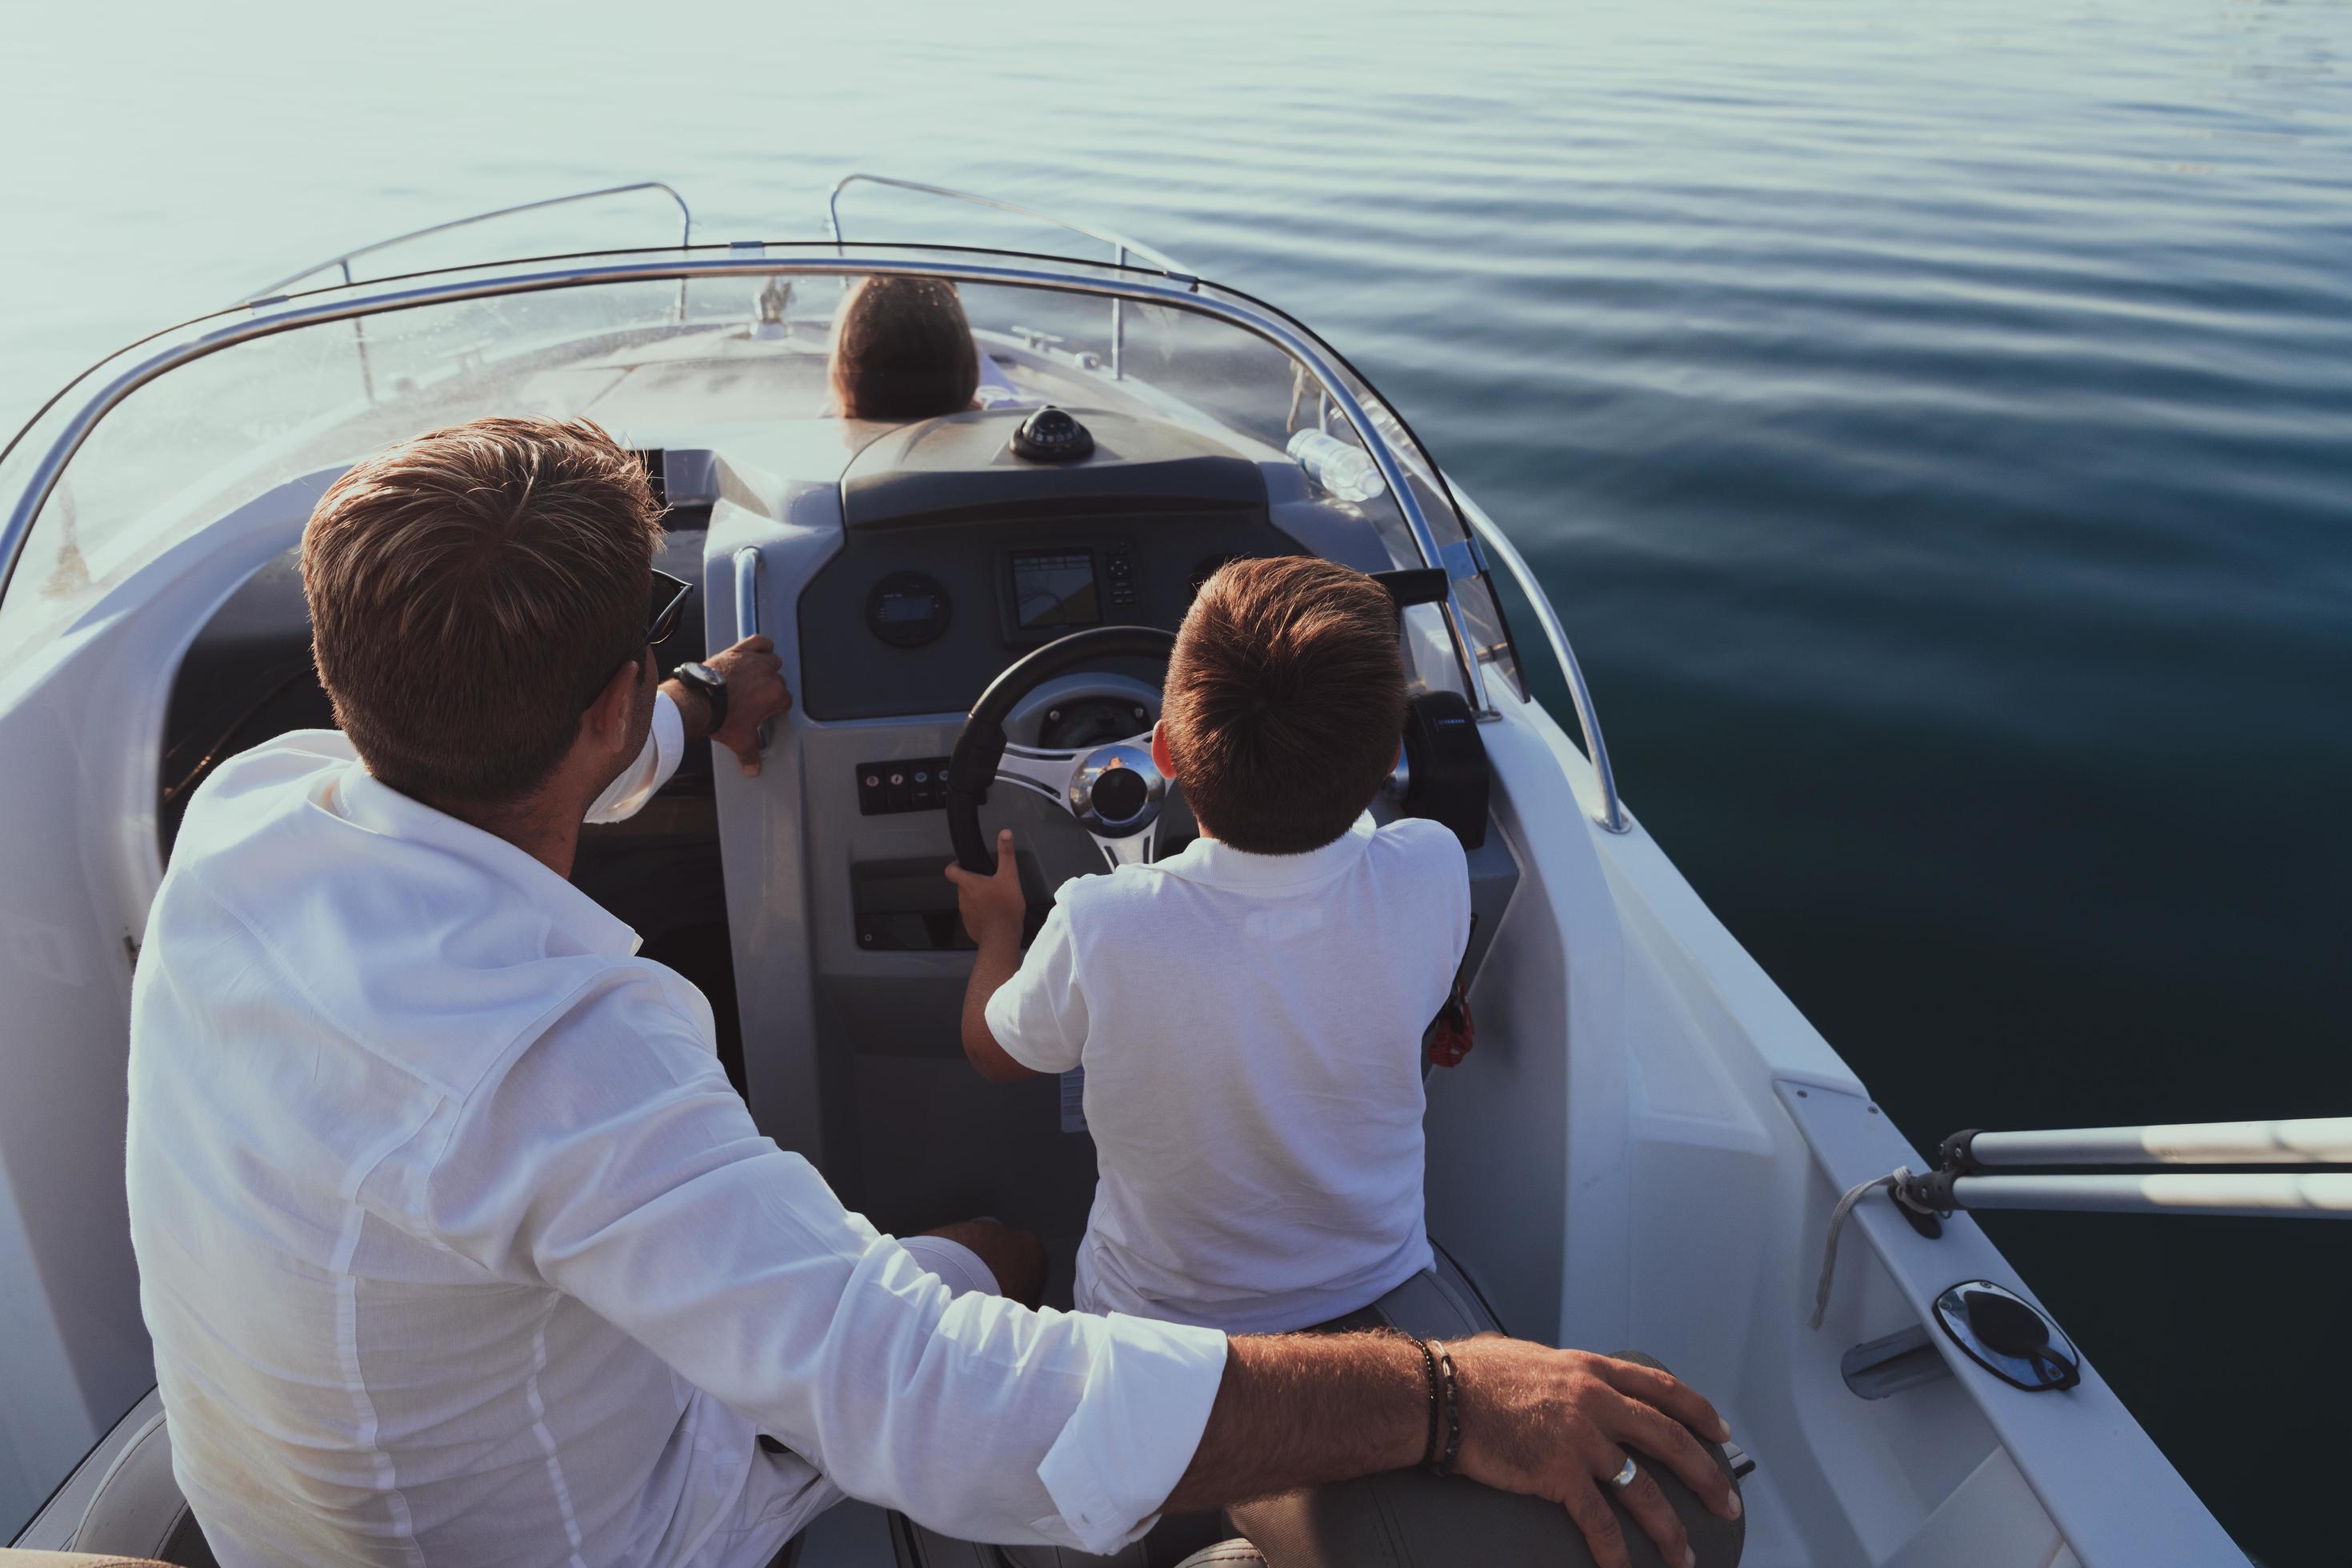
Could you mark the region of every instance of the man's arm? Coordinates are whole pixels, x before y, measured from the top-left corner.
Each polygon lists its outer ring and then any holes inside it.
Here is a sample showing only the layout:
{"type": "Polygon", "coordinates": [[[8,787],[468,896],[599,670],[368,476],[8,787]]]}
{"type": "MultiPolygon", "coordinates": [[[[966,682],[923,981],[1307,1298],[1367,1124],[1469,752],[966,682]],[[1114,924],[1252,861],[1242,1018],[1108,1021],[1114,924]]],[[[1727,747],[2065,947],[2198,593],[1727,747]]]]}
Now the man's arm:
{"type": "Polygon", "coordinates": [[[727,689],[726,721],[713,731],[707,703],[700,694],[677,679],[665,680],[660,689],[678,706],[688,741],[707,739],[735,752],[745,776],[756,776],[761,769],[758,731],[761,723],[788,710],[793,700],[781,675],[781,661],[769,637],[756,634],[709,658],[708,665],[724,678],[727,689]]]}
{"type": "Polygon", "coordinates": [[[961,915],[978,949],[961,1011],[961,1034],[963,1048],[974,1068],[991,1081],[1012,1082],[1035,1076],[1034,1070],[1012,1057],[996,1038],[985,1016],[989,1001],[1021,968],[1020,939],[1026,918],[1026,900],[1019,881],[1011,829],[1003,829],[997,837],[998,868],[993,876],[983,877],[951,862],[944,873],[957,888],[961,915]]]}
{"type": "MultiPolygon", "coordinates": [[[[1727,1441],[1729,1429],[1708,1403],[1664,1372],[1596,1355],[1486,1335],[1451,1343],[1462,1439],[1457,1468],[1465,1476],[1501,1489],[1540,1496],[1562,1505],[1584,1534],[1601,1568],[1623,1568],[1629,1563],[1621,1530],[1601,1490],[1633,1451],[1668,1467],[1716,1513],[1737,1518],[1738,1498],[1690,1429],[1727,1441]]],[[[1424,1457],[1431,1426],[1426,1363],[1410,1339],[1378,1331],[1349,1334],[1238,1337],[1230,1340],[1219,1393],[1195,1455],[1163,1507],[1171,1512],[1234,1505],[1277,1493],[1412,1466],[1424,1457]]],[[[1690,1562],[1686,1532],[1646,1469],[1616,1495],[1670,1564],[1690,1562]]]]}
{"type": "Polygon", "coordinates": [[[727,679],[730,698],[728,721],[716,734],[710,731],[709,705],[698,692],[677,679],[665,680],[657,690],[653,721],[639,756],[602,792],[583,816],[592,825],[617,822],[634,816],[670,779],[682,759],[684,744],[706,738],[734,750],[747,776],[759,773],[758,724],[790,709],[792,698],[780,675],[781,666],[766,637],[746,638],[708,661],[727,679]]]}
{"type": "MultiPolygon", "coordinates": [[[[561,1289],[637,1339],[687,1378],[778,1434],[846,1490],[971,1540],[1052,1539],[1101,1554],[1126,1542],[1159,1509],[1208,1507],[1414,1463],[1428,1434],[1428,1388],[1418,1350],[1390,1334],[1236,1338],[1129,1317],[1031,1311],[1000,1297],[954,1298],[902,1248],[844,1208],[812,1167],[761,1135],[719,1068],[706,1027],[641,977],[590,995],[470,1096],[421,1184],[393,1181],[402,1217],[500,1278],[561,1289]]],[[[1622,1564],[1614,1521],[1599,1490],[1632,1448],[1670,1466],[1719,1512],[1734,1508],[1721,1477],[1679,1423],[1722,1431],[1707,1405],[1663,1372],[1489,1336],[1455,1343],[1464,1475],[1563,1503],[1607,1564],[1622,1564]]],[[[1646,1475],[1619,1498],[1678,1562],[1672,1514],[1646,1475]]]]}
{"type": "Polygon", "coordinates": [[[1106,1554],[1132,1537],[1182,1472],[1217,1394],[1226,1340],[1212,1330],[1029,1310],[996,1295],[955,1296],[902,1247],[846,1210],[808,1163],[760,1134],[719,1067],[706,1023],[672,999],[682,986],[645,967],[601,985],[471,1095],[422,1184],[388,1173],[383,1190],[409,1223],[502,1279],[562,1291],[635,1339],[691,1383],[752,1418],[848,1491],[965,1540],[1053,1542],[1106,1554]]]}

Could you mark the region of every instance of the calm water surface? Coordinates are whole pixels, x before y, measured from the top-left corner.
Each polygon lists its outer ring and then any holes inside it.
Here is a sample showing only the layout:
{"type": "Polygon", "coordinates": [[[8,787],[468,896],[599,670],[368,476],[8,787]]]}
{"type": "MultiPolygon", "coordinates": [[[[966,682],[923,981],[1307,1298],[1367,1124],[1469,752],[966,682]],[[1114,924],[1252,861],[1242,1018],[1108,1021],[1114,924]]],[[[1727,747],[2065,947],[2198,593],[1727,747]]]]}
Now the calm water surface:
{"type": "MultiPolygon", "coordinates": [[[[468,8],[381,7],[330,34],[312,7],[199,20],[88,8],[11,22],[24,62],[0,110],[0,418],[11,426],[74,370],[120,342],[354,244],[480,208],[625,179],[666,177],[695,200],[704,238],[808,236],[831,176],[864,167],[975,188],[1120,226],[1303,315],[1360,362],[1538,565],[1585,658],[1627,795],[1704,895],[1922,1144],[1954,1128],[2352,1113],[2344,901],[2352,869],[2352,19],[2344,5],[1981,0],[1966,6],[1726,3],[1617,11],[1514,3],[1453,16],[1193,5],[1153,26],[1029,45],[1019,35],[1097,32],[1094,7],[999,12],[569,9],[522,21],[468,8]]],[[[2269,1563],[2342,1563],[2351,1248],[2342,1229],[2270,1220],[1996,1218],[1992,1231],[2211,1506],[2269,1563]]],[[[859,205],[873,237],[939,237],[908,207],[859,205]]],[[[662,237],[643,208],[622,242],[662,237]]]]}

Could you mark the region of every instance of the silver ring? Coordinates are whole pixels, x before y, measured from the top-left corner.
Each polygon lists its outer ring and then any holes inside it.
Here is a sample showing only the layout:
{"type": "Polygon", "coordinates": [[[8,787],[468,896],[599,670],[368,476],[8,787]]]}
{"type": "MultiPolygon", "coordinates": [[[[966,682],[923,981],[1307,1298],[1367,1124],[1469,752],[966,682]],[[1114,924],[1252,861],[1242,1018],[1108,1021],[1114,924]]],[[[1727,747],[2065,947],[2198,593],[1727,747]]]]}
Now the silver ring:
{"type": "Polygon", "coordinates": [[[1622,1490],[1631,1485],[1640,1473],[1634,1459],[1629,1453],[1621,1469],[1609,1480],[1613,1488],[1622,1490]]]}

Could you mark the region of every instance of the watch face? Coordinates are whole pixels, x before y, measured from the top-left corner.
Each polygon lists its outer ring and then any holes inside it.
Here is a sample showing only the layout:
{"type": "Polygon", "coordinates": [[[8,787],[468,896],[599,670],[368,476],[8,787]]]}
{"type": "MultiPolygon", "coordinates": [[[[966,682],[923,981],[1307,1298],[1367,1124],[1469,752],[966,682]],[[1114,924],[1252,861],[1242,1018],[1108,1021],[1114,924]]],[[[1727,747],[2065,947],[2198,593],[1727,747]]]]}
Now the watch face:
{"type": "Polygon", "coordinates": [[[726,684],[723,676],[708,665],[700,662],[688,662],[679,665],[677,673],[701,684],[716,687],[722,687],[726,684]]]}

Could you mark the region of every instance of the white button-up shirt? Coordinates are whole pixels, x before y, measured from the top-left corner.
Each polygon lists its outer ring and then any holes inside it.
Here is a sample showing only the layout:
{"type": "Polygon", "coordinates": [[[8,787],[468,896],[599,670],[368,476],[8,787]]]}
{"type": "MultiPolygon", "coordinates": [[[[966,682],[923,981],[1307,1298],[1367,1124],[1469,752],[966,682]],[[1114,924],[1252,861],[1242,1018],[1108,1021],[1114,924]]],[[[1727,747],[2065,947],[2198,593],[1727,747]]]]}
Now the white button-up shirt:
{"type": "MultiPolygon", "coordinates": [[[[338,732],[288,734],[224,765],[194,798],[150,920],[132,995],[128,1170],[131,1228],[178,1478],[223,1564],[764,1564],[809,1518],[845,1491],[966,1539],[1051,1542],[1106,1552],[1144,1530],[1197,1447],[1223,1366],[1223,1335],[1131,1319],[1030,1311],[992,1295],[958,1296],[835,1197],[811,1165],[760,1133],[719,1068],[707,1001],[671,970],[636,956],[634,932],[526,852],[373,781],[338,732]]],[[[646,756],[599,805],[604,816],[633,811],[668,775],[683,745],[666,699],[646,756]]]]}

